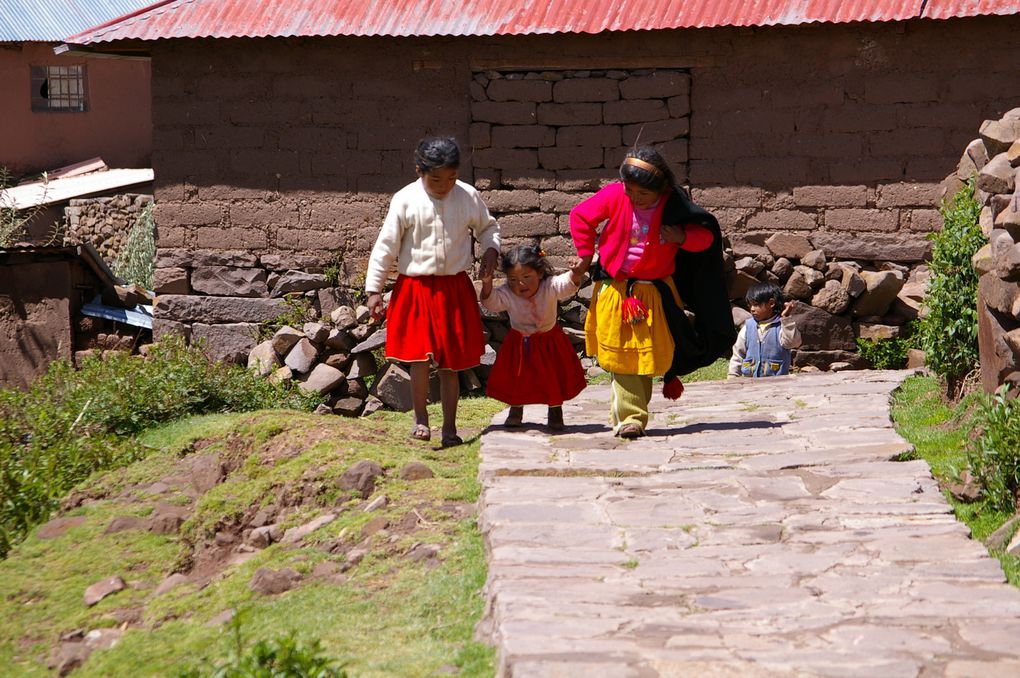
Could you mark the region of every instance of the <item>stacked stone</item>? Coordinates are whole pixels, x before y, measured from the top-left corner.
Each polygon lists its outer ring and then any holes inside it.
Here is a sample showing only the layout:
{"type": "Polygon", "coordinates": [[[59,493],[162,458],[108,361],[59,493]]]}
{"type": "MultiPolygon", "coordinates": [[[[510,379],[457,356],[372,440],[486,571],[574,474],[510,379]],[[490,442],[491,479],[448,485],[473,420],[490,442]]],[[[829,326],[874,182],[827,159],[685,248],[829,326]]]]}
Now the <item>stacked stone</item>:
{"type": "Polygon", "coordinates": [[[154,290],[157,294],[154,306],[153,336],[155,340],[168,333],[180,334],[190,341],[200,340],[213,359],[243,363],[254,346],[262,324],[273,321],[294,309],[287,298],[299,297],[305,301],[312,318],[328,317],[342,303],[352,304],[349,296],[331,287],[324,274],[322,261],[315,256],[271,254],[258,255],[247,251],[227,250],[193,250],[168,248],[158,250],[155,263],[154,290]]]}
{"type": "Polygon", "coordinates": [[[153,200],[152,195],[136,194],[124,194],[119,196],[84,199],[72,199],[64,212],[66,223],[63,237],[65,245],[75,245],[87,243],[93,246],[106,262],[114,262],[119,256],[130,230],[137,221],[140,214],[153,200]]]}
{"type": "MultiPolygon", "coordinates": [[[[737,252],[728,247],[724,255],[729,284],[729,297],[740,305],[749,287],[761,282],[770,282],[779,286],[793,306],[792,312],[803,338],[803,345],[794,354],[794,367],[828,370],[870,367],[856,351],[856,338],[878,341],[903,336],[904,326],[918,317],[928,278],[928,267],[922,264],[909,265],[888,260],[834,260],[812,242],[811,235],[774,232],[759,248],[743,243],[737,252]]],[[[739,326],[750,314],[742,306],[734,305],[734,323],[739,326]]]]}
{"type": "Polygon", "coordinates": [[[372,351],[384,344],[385,336],[372,321],[367,307],[341,305],[330,313],[328,321],[304,323],[300,330],[289,326],[281,327],[271,338],[256,345],[248,354],[247,367],[275,382],[295,380],[303,391],[326,397],[318,412],[355,416],[378,409],[383,403],[371,397],[365,378],[377,373],[377,362],[372,351]]]}
{"type": "Polygon", "coordinates": [[[990,242],[975,254],[973,261],[979,277],[978,302],[978,335],[982,385],[989,393],[1007,383],[1014,389],[1020,386],[1020,108],[1014,108],[997,120],[987,120],[981,125],[978,138],[969,143],[960,161],[956,174],[946,179],[950,189],[977,174],[975,197],[981,206],[980,226],[990,242]]]}
{"type": "MultiPolygon", "coordinates": [[[[304,391],[325,397],[318,411],[323,414],[332,413],[348,416],[359,416],[373,412],[384,406],[400,411],[411,410],[409,374],[405,365],[377,361],[376,354],[385,344],[386,328],[373,321],[366,306],[341,304],[332,309],[321,321],[304,323],[300,329],[289,326],[282,327],[269,339],[253,346],[246,356],[248,368],[273,381],[292,380],[304,391]],[[366,378],[370,375],[374,377],[369,389],[366,378]]],[[[490,368],[509,329],[509,320],[505,313],[492,314],[482,309],[486,348],[479,367],[459,372],[462,390],[466,392],[483,392],[490,368]]],[[[577,350],[582,352],[584,341],[583,325],[592,288],[589,283],[575,298],[560,305],[559,321],[577,350]]],[[[318,292],[328,309],[330,299],[349,299],[345,290],[325,287],[318,292]]],[[[429,388],[429,401],[438,402],[440,396],[438,380],[434,372],[429,388]]],[[[590,359],[582,358],[582,363],[589,370],[598,371],[590,359]]]]}

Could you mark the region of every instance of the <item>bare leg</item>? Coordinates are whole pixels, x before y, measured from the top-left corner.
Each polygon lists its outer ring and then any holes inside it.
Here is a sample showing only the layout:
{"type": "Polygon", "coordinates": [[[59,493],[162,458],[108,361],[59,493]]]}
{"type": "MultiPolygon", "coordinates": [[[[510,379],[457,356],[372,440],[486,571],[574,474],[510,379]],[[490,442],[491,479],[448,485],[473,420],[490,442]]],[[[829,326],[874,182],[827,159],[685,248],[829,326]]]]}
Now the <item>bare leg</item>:
{"type": "Polygon", "coordinates": [[[439,373],[441,402],[443,415],[442,436],[443,446],[460,445],[462,441],[457,434],[457,410],[460,392],[459,374],[455,370],[441,369],[439,373]]]}
{"type": "Polygon", "coordinates": [[[429,418],[426,406],[428,393],[429,371],[429,362],[424,361],[410,363],[411,394],[415,425],[412,433],[412,437],[422,440],[430,439],[429,418]]]}

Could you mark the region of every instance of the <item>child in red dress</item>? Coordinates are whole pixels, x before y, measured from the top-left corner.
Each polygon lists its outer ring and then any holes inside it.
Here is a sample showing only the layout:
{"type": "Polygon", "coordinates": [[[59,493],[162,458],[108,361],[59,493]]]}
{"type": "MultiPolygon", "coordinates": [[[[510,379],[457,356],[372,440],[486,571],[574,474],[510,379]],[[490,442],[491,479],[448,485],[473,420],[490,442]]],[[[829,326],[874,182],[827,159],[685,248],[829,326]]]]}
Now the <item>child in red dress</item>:
{"type": "Polygon", "coordinates": [[[522,425],[524,404],[548,404],[548,427],[552,430],[564,429],[562,403],[578,395],[586,386],[585,374],[571,343],[556,321],[558,301],[571,297],[577,290],[582,278],[581,261],[577,260],[567,272],[553,276],[551,266],[537,247],[519,244],[504,255],[502,268],[507,278],[506,284],[493,290],[491,273],[482,276],[481,304],[490,311],[507,311],[510,318],[511,329],[500,348],[488,380],[487,395],[511,405],[504,426],[512,427],[522,425]]]}
{"type": "Polygon", "coordinates": [[[409,363],[412,401],[415,423],[410,436],[419,440],[429,440],[432,434],[426,407],[430,366],[438,368],[443,418],[442,443],[444,447],[463,443],[457,432],[456,415],[460,392],[458,371],[478,365],[485,346],[475,288],[466,271],[473,266],[472,234],[482,248],[481,276],[491,275],[497,261],[500,244],[499,227],[475,188],[458,180],[459,148],[451,138],[430,138],[422,141],[414,154],[418,180],[395,193],[371,255],[366,276],[367,305],[375,319],[383,316],[382,291],[391,268],[396,261],[398,274],[387,313],[386,359],[409,363]]]}

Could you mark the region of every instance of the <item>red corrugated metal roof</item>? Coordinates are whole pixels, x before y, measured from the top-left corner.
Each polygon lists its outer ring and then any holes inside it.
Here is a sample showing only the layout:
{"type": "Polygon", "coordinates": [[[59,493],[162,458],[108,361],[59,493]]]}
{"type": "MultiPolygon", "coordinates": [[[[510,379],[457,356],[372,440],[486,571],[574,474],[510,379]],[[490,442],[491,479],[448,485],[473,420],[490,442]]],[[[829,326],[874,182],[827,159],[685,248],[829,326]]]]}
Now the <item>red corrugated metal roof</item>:
{"type": "Polygon", "coordinates": [[[124,40],[154,40],[164,38],[290,37],[305,36],[477,36],[568,33],[736,26],[793,25],[817,22],[827,23],[896,21],[918,18],[945,19],[970,16],[1020,13],[1020,0],[556,0],[528,3],[517,0],[488,0],[484,2],[444,0],[164,0],[132,15],[68,37],[68,42],[86,44],[124,40]]]}

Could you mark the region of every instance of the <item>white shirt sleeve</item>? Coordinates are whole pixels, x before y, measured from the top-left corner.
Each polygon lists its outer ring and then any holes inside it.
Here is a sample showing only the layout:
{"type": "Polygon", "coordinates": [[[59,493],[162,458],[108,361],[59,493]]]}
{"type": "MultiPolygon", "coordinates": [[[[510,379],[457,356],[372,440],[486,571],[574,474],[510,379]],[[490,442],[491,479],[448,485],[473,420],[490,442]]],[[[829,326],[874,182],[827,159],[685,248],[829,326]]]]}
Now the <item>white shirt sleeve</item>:
{"type": "Polygon", "coordinates": [[[389,209],[370,256],[366,274],[365,291],[369,293],[382,292],[388,275],[399,254],[404,228],[402,213],[404,209],[402,201],[398,201],[398,197],[394,196],[390,203],[389,209]]]}
{"type": "Polygon", "coordinates": [[[488,298],[481,300],[482,306],[488,310],[494,312],[507,311],[509,308],[509,301],[508,297],[511,293],[505,284],[494,286],[488,298]]]}
{"type": "Polygon", "coordinates": [[[727,376],[728,378],[741,377],[740,367],[746,354],[746,324],[741,326],[734,346],[732,356],[729,362],[727,376]]]}
{"type": "Polygon", "coordinates": [[[578,286],[573,283],[571,271],[568,271],[554,276],[549,279],[550,288],[553,290],[557,300],[563,300],[571,297],[578,291],[578,286]]]}
{"type": "Polygon", "coordinates": [[[781,322],[780,343],[783,348],[788,349],[794,349],[799,347],[803,341],[800,333],[793,318],[781,318],[781,322]]]}

